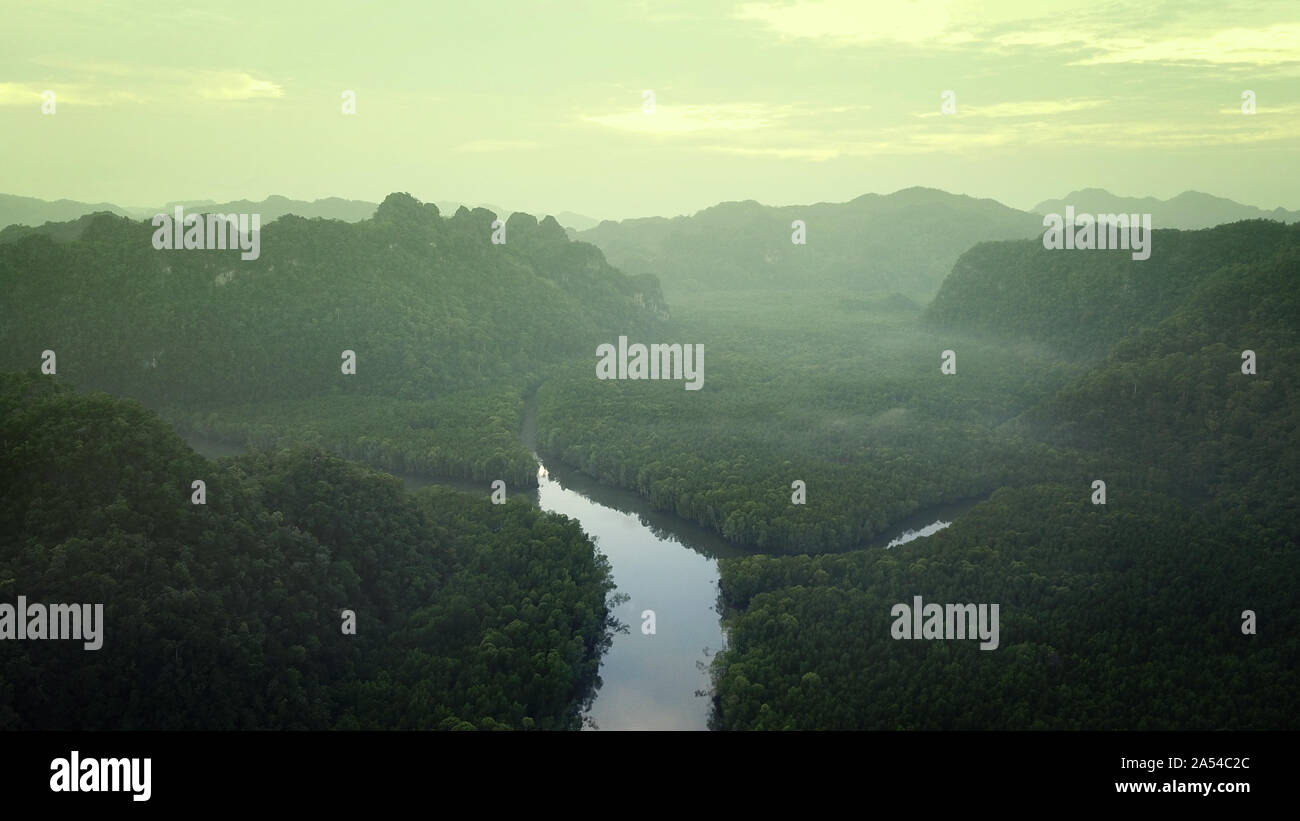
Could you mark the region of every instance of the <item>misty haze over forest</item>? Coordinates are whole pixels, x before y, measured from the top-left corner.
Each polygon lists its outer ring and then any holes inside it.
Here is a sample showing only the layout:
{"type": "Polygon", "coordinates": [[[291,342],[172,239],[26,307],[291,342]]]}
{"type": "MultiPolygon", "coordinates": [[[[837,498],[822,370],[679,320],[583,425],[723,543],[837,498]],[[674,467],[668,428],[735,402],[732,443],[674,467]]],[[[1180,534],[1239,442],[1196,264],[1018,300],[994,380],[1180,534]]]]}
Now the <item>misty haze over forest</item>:
{"type": "Polygon", "coordinates": [[[535,9],[406,8],[377,28],[352,24],[353,7],[325,2],[307,20],[278,7],[159,8],[176,37],[159,39],[122,7],[13,10],[14,47],[0,58],[0,127],[10,139],[0,201],[0,730],[1298,730],[1300,552],[1300,191],[1296,187],[1300,21],[1286,3],[1239,11],[1156,2],[1122,25],[1100,8],[934,1],[874,8],[823,0],[535,9]],[[210,36],[241,10],[257,12],[260,34],[210,36]]]}

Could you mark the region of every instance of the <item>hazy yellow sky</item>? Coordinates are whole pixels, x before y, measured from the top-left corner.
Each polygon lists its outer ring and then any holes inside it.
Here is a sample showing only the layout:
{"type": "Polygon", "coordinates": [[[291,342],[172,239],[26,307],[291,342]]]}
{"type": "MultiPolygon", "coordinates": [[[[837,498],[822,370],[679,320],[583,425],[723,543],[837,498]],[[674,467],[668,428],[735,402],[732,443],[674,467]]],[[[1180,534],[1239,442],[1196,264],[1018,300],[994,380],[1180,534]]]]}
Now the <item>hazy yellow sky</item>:
{"type": "Polygon", "coordinates": [[[169,200],[339,196],[375,200],[400,189],[423,199],[486,202],[537,212],[574,211],[599,218],[689,213],[720,201],[752,198],[772,205],[837,200],[918,185],[995,198],[1020,208],[1091,185],[1127,195],[1170,196],[1191,188],[1265,207],[1300,207],[1300,2],[974,2],[827,0],[808,2],[352,2],[99,2],[0,2],[0,193],[153,206],[169,200]],[[354,91],[356,115],[342,113],[342,94],[354,91]],[[1255,94],[1255,115],[1241,112],[1246,90],[1255,94]],[[42,113],[45,90],[54,91],[55,114],[42,113]],[[943,92],[951,90],[957,111],[942,114],[943,92]],[[653,90],[653,114],[642,104],[653,90]]]}

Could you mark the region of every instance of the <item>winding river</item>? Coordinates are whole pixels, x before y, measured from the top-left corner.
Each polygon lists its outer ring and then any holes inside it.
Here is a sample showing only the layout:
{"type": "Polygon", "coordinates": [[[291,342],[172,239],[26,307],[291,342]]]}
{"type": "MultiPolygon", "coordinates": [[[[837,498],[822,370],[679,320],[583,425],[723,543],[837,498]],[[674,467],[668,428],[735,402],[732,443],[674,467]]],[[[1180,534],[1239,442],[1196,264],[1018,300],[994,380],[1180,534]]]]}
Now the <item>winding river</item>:
{"type": "MultiPolygon", "coordinates": [[[[610,562],[618,592],[627,597],[614,612],[628,630],[616,635],[601,664],[602,685],[586,718],[591,729],[706,730],[710,710],[708,665],[714,653],[726,645],[718,609],[718,559],[749,552],[723,541],[719,536],[674,515],[651,509],[645,500],[629,491],[607,487],[560,464],[547,464],[539,457],[538,487],[526,493],[540,508],[575,518],[610,562]],[[645,611],[654,611],[654,633],[650,634],[645,611]]],[[[877,547],[892,547],[935,532],[972,505],[973,501],[939,508],[905,519],[877,541],[877,547]]],[[[191,434],[185,438],[196,451],[210,458],[237,455],[245,448],[191,434]]],[[[446,484],[473,492],[490,493],[486,483],[398,474],[410,490],[430,484],[446,484]]],[[[530,404],[521,438],[535,453],[534,412],[530,404]]]]}

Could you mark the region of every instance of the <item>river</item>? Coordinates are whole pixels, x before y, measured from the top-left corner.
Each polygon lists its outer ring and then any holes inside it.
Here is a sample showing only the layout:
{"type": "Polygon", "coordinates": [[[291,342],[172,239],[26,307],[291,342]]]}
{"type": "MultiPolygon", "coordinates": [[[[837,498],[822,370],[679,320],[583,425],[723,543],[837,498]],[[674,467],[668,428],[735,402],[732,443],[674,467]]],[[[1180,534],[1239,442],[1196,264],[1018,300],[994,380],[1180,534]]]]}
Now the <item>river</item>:
{"type": "MultiPolygon", "coordinates": [[[[575,518],[610,562],[618,592],[628,598],[615,608],[615,615],[629,630],[616,635],[600,669],[602,684],[586,717],[590,727],[602,729],[706,730],[710,709],[708,664],[714,653],[726,645],[718,609],[718,558],[745,555],[750,552],[725,542],[715,534],[674,515],[654,510],[635,493],[602,485],[560,464],[548,464],[539,457],[538,488],[523,493],[543,509],[575,518]],[[651,635],[642,616],[645,611],[654,611],[654,631],[651,635]]],[[[901,521],[875,541],[874,547],[892,547],[935,532],[976,502],[972,501],[936,508],[901,521]]],[[[490,493],[487,483],[399,474],[409,490],[431,484],[447,484],[469,492],[490,493]]],[[[212,459],[242,453],[245,448],[191,434],[185,438],[196,451],[212,459]]],[[[536,449],[531,406],[522,436],[527,446],[536,449]]]]}

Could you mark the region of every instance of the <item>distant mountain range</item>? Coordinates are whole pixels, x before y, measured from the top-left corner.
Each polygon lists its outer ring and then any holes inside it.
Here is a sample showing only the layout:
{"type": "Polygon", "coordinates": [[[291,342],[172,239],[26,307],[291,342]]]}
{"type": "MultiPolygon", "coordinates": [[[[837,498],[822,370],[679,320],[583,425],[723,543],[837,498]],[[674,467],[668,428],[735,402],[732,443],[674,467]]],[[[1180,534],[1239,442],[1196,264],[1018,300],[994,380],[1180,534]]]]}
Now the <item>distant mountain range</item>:
{"type": "Polygon", "coordinates": [[[917,186],[887,195],[867,194],[848,202],[774,207],[751,201],[722,203],[689,216],[604,221],[595,228],[570,235],[598,246],[613,265],[630,274],[656,273],[666,293],[721,288],[776,289],[836,286],[876,292],[895,292],[925,303],[932,297],[960,254],[977,242],[993,239],[1028,239],[1042,233],[1042,217],[994,202],[917,186]],[[803,224],[805,243],[798,243],[798,221],[803,224]]]}
{"type": "MultiPolygon", "coordinates": [[[[615,266],[631,274],[656,274],[668,291],[716,288],[785,288],[816,284],[845,286],[866,291],[895,292],[925,303],[934,295],[960,255],[980,241],[1032,238],[1042,232],[1042,215],[1074,209],[1075,213],[1151,213],[1154,228],[1201,229],[1248,219],[1269,219],[1289,223],[1300,221],[1300,211],[1267,210],[1191,190],[1170,199],[1122,197],[1094,187],[1040,203],[1029,213],[994,201],[951,194],[937,189],[914,187],[886,195],[866,194],[849,202],[770,207],[753,201],[720,203],[690,216],[643,218],[603,222],[568,211],[555,215],[570,237],[595,244],[615,266]],[[806,245],[792,242],[796,219],[806,226],[806,245]]],[[[378,203],[332,197],[307,202],[274,195],[260,201],[243,200],[219,203],[209,200],[172,201],[154,209],[62,200],[51,201],[0,194],[0,244],[42,232],[60,240],[78,239],[94,213],[107,212],[138,220],[182,206],[187,210],[261,214],[262,225],[289,214],[357,222],[372,218],[378,203]]],[[[437,201],[439,212],[453,215],[463,204],[459,202],[437,201]]],[[[503,218],[512,211],[495,205],[479,206],[503,218]]]]}
{"type": "MultiPolygon", "coordinates": [[[[33,232],[34,228],[49,223],[66,223],[91,214],[106,212],[135,219],[151,217],[158,212],[171,214],[178,205],[189,211],[199,210],[224,213],[259,213],[263,225],[288,213],[307,218],[322,218],[356,222],[372,218],[380,203],[331,197],[312,201],[296,200],[274,194],[261,201],[241,200],[221,203],[211,200],[187,200],[171,201],[159,207],[118,206],[112,203],[88,203],[64,199],[51,201],[0,193],[0,230],[0,241],[10,240],[33,232]],[[25,231],[8,231],[7,226],[28,226],[25,231]]],[[[598,224],[597,219],[566,211],[554,215],[563,227],[578,230],[586,230],[598,224]]],[[[454,214],[462,205],[471,210],[477,207],[486,208],[504,219],[514,211],[490,204],[475,205],[452,201],[436,201],[441,213],[454,214]]],[[[45,233],[64,234],[71,228],[65,226],[58,230],[50,229],[45,233]]]]}
{"type": "Polygon", "coordinates": [[[1067,206],[1073,206],[1075,213],[1151,213],[1153,227],[1195,230],[1248,219],[1269,219],[1289,223],[1300,221],[1300,212],[1276,208],[1270,211],[1196,191],[1187,191],[1165,201],[1152,197],[1122,197],[1098,188],[1088,188],[1073,192],[1061,199],[1047,200],[1038,204],[1033,210],[1040,214],[1056,213],[1063,214],[1067,206]]]}
{"type": "Polygon", "coordinates": [[[378,203],[333,197],[311,201],[296,200],[277,195],[272,195],[261,201],[242,200],[220,203],[209,200],[176,201],[167,203],[160,209],[146,209],[146,213],[139,216],[150,216],[161,211],[170,214],[178,204],[188,211],[200,210],[224,213],[260,213],[263,225],[286,214],[293,214],[307,219],[316,218],[337,219],[349,222],[357,222],[373,217],[378,203]]]}
{"type": "Polygon", "coordinates": [[[570,235],[599,246],[612,264],[629,273],[653,273],[659,276],[671,302],[673,291],[707,288],[788,288],[806,284],[835,285],[874,291],[893,291],[924,302],[933,296],[961,254],[980,241],[1034,238],[1043,232],[1042,215],[1074,208],[1075,213],[1150,213],[1156,228],[1198,229],[1250,219],[1270,219],[1290,223],[1300,220],[1300,211],[1266,210],[1197,192],[1186,192],[1170,200],[1119,197],[1101,189],[1078,190],[1065,198],[1041,202],[1033,212],[1020,211],[992,200],[955,195],[936,189],[916,187],[886,195],[868,194],[846,203],[774,207],[752,201],[722,203],[689,216],[608,221],[586,231],[570,231],[570,235]],[[792,242],[792,222],[801,219],[806,226],[806,247],[792,242]]]}
{"type": "Polygon", "coordinates": [[[0,194],[0,227],[18,224],[31,226],[43,224],[47,222],[61,222],[75,220],[85,215],[98,212],[110,212],[121,216],[144,217],[143,209],[124,208],[110,203],[88,203],[65,199],[50,201],[35,198],[4,194],[0,194]]]}

